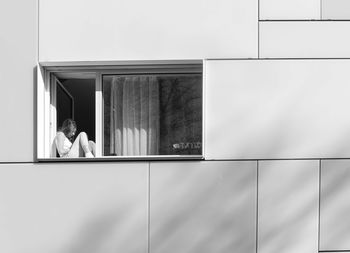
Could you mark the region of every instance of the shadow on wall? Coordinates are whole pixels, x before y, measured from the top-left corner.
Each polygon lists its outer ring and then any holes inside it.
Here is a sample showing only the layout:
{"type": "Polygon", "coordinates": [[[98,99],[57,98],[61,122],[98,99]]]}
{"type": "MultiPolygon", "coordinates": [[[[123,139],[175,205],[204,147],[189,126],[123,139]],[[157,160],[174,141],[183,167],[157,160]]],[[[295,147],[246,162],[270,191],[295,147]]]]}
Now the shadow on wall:
{"type": "Polygon", "coordinates": [[[350,189],[349,185],[350,179],[350,161],[342,160],[335,161],[329,160],[322,162],[321,173],[321,199],[320,222],[321,228],[320,233],[321,245],[320,243],[321,250],[349,250],[350,248],[349,238],[350,230],[350,221],[349,214],[350,210],[349,195],[350,189]]]}
{"type": "Polygon", "coordinates": [[[132,203],[123,203],[117,208],[102,213],[98,212],[95,217],[89,217],[89,221],[83,226],[79,232],[62,252],[73,253],[92,253],[101,252],[105,253],[126,252],[144,252],[147,246],[147,233],[146,222],[147,214],[141,212],[145,210],[137,210],[135,205],[134,207],[132,203]]]}
{"type": "Polygon", "coordinates": [[[263,169],[259,170],[259,200],[258,251],[262,253],[299,252],[314,252],[318,247],[318,186],[317,167],[301,167],[296,171],[292,168],[286,168],[268,167],[267,170],[263,169]]]}
{"type": "MultiPolygon", "coordinates": [[[[150,223],[151,237],[151,252],[197,252],[206,253],[251,252],[255,252],[256,198],[256,162],[248,162],[249,166],[237,168],[226,162],[186,162],[187,166],[179,165],[176,169],[166,170],[151,171],[153,174],[151,194],[151,219],[150,223]]],[[[140,201],[146,201],[146,193],[145,198],[129,199],[122,200],[107,209],[101,210],[96,206],[95,211],[90,210],[87,216],[81,218],[73,228],[79,226],[64,244],[57,252],[72,253],[84,253],[147,252],[147,243],[148,233],[147,229],[148,219],[147,209],[141,208],[140,201]]],[[[169,165],[180,164],[176,162],[169,165]]]]}
{"type": "MultiPolygon", "coordinates": [[[[196,252],[207,253],[251,252],[255,252],[256,194],[256,169],[242,168],[242,170],[237,170],[228,166],[221,168],[215,163],[209,162],[210,168],[197,166],[173,169],[164,173],[158,170],[161,175],[151,180],[151,242],[150,247],[152,253],[165,252],[196,252]]],[[[153,173],[151,169],[151,178],[153,173]]]]}

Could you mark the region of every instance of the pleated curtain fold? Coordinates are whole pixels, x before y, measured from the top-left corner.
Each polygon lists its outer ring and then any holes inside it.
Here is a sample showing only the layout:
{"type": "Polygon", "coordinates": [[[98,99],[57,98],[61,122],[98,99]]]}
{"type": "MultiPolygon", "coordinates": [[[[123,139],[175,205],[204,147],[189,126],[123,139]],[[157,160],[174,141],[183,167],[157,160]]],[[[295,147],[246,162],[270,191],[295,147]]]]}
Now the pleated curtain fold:
{"type": "Polygon", "coordinates": [[[110,136],[110,145],[111,153],[115,153],[119,156],[130,156],[157,155],[159,152],[159,85],[156,76],[148,75],[141,76],[114,76],[112,79],[111,91],[110,136]]]}

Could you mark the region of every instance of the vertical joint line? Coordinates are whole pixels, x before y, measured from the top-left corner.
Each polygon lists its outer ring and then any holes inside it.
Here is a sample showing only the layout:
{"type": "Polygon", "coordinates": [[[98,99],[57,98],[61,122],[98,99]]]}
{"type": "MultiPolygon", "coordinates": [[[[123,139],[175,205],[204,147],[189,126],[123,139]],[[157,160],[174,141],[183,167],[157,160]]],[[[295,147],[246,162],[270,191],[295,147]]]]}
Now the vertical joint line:
{"type": "Polygon", "coordinates": [[[147,236],[148,243],[147,247],[147,252],[150,253],[150,177],[151,171],[150,173],[151,162],[148,162],[148,191],[147,195],[148,193],[148,199],[147,197],[148,201],[148,238],[147,236]]]}
{"type": "Polygon", "coordinates": [[[37,48],[37,62],[39,62],[39,58],[40,54],[39,55],[40,47],[40,0],[38,0],[36,1],[37,5],[37,11],[36,15],[37,27],[37,44],[36,42],[37,48]]]}
{"type": "Polygon", "coordinates": [[[319,171],[318,175],[319,179],[318,177],[319,182],[318,189],[318,251],[320,251],[320,215],[321,211],[320,213],[321,203],[321,167],[322,163],[320,162],[322,161],[320,158],[319,163],[319,171]]]}
{"type": "Polygon", "coordinates": [[[258,47],[257,51],[258,55],[257,55],[259,60],[260,56],[260,0],[258,0],[258,27],[257,27],[258,29],[257,34],[258,32],[257,36],[258,34],[257,38],[258,36],[257,40],[258,39],[257,45],[258,47]]]}
{"type": "Polygon", "coordinates": [[[258,36],[257,40],[258,38],[258,44],[257,42],[258,50],[257,48],[258,54],[258,59],[260,59],[260,21],[258,21],[258,34],[257,38],[258,36]]]}
{"type": "Polygon", "coordinates": [[[320,20],[322,20],[322,0],[320,0],[320,20]]]}
{"type": "Polygon", "coordinates": [[[259,160],[257,160],[256,178],[256,253],[258,253],[258,214],[259,208],[258,210],[259,203],[258,201],[259,197],[258,199],[259,189],[259,160]]]}

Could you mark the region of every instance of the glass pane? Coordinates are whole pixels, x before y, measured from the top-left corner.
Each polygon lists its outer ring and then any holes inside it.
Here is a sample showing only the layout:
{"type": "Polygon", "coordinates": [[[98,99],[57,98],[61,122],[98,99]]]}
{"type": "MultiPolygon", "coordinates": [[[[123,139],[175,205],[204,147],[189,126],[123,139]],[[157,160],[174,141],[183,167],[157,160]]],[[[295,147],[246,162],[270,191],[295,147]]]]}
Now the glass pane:
{"type": "Polygon", "coordinates": [[[104,120],[104,156],[134,156],[157,155],[202,155],[202,74],[153,74],[151,75],[103,75],[104,120]]]}

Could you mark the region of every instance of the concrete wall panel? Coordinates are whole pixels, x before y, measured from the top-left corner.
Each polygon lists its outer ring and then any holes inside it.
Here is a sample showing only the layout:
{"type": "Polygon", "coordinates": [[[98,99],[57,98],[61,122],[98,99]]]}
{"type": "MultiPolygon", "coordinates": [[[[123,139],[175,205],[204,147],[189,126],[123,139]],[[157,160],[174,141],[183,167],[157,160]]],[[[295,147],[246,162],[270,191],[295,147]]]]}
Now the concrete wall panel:
{"type": "Polygon", "coordinates": [[[93,253],[98,252],[103,253],[122,252],[147,253],[148,205],[147,199],[148,193],[148,163],[90,163],[72,163],[66,164],[60,163],[58,164],[26,164],[0,165],[0,252],[15,253],[93,253]]]}
{"type": "Polygon", "coordinates": [[[322,0],[322,18],[325,19],[333,19],[337,20],[340,19],[344,19],[349,20],[350,18],[350,1],[346,0],[322,0]]]}
{"type": "Polygon", "coordinates": [[[207,61],[206,66],[207,79],[206,84],[205,155],[207,159],[230,159],[305,158],[350,157],[350,118],[348,111],[350,104],[348,97],[350,60],[228,60],[226,61],[207,61]]]}
{"type": "Polygon", "coordinates": [[[350,22],[309,22],[302,21],[298,22],[260,22],[260,57],[265,58],[350,58],[350,47],[348,46],[350,42],[350,35],[348,31],[350,28],[350,22]]]}
{"type": "Polygon", "coordinates": [[[40,61],[89,61],[112,60],[142,60],[185,59],[197,59],[219,57],[223,58],[236,57],[257,57],[257,26],[258,12],[256,0],[234,0],[207,1],[199,0],[191,1],[151,0],[147,1],[137,0],[123,0],[113,1],[107,0],[93,1],[79,0],[75,1],[63,0],[40,1],[40,61]]]}
{"type": "Polygon", "coordinates": [[[300,19],[320,19],[320,0],[260,0],[260,19],[275,20],[286,20],[293,19],[291,20],[300,19]]]}
{"type": "Polygon", "coordinates": [[[265,161],[259,162],[258,181],[258,253],[276,253],[280,252],[287,253],[314,253],[318,252],[318,215],[319,165],[319,161],[265,161]]]}
{"type": "Polygon", "coordinates": [[[256,162],[193,162],[151,163],[150,180],[151,184],[150,197],[150,253],[164,252],[174,253],[182,252],[223,253],[236,252],[255,253],[256,246],[256,162]]]}
{"type": "Polygon", "coordinates": [[[0,98],[0,139],[1,143],[0,148],[0,162],[28,162],[33,161],[34,153],[33,141],[34,115],[33,107],[34,85],[34,76],[36,63],[37,49],[37,7],[36,0],[5,0],[0,2],[0,83],[1,87],[0,98]]]}
{"type": "Polygon", "coordinates": [[[320,212],[320,250],[350,250],[350,219],[349,215],[350,209],[350,204],[349,200],[350,192],[350,160],[328,160],[322,161],[321,172],[321,189],[320,212]]]}

